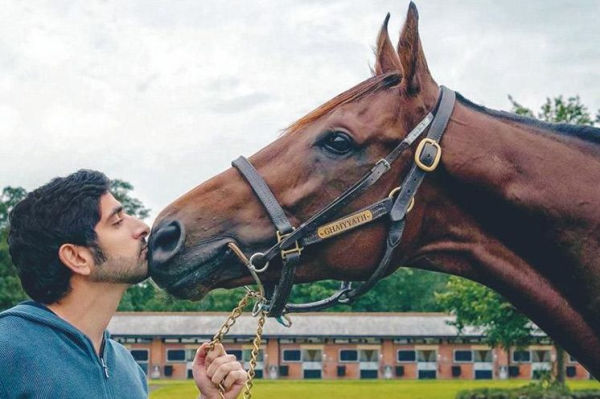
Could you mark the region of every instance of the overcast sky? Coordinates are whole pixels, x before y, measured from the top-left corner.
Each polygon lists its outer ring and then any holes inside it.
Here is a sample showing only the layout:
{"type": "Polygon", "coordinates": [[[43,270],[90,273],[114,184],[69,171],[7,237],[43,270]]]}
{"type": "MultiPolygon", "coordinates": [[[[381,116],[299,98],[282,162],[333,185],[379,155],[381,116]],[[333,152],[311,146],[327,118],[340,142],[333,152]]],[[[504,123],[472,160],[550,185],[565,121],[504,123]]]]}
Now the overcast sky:
{"type": "MultiPolygon", "coordinates": [[[[241,154],[250,155],[276,138],[280,130],[329,98],[369,77],[373,58],[372,47],[385,14],[391,11],[390,36],[395,44],[409,1],[313,1],[205,1],[4,1],[0,10],[0,186],[22,186],[30,190],[56,177],[83,168],[100,169],[110,177],[124,179],[135,185],[135,195],[152,209],[152,218],[172,200],[211,176],[229,167],[230,161],[241,154]]],[[[593,113],[600,108],[600,1],[510,1],[418,0],[421,36],[430,69],[437,82],[453,88],[475,102],[496,109],[509,109],[508,93],[535,110],[549,96],[578,94],[593,113]]]]}

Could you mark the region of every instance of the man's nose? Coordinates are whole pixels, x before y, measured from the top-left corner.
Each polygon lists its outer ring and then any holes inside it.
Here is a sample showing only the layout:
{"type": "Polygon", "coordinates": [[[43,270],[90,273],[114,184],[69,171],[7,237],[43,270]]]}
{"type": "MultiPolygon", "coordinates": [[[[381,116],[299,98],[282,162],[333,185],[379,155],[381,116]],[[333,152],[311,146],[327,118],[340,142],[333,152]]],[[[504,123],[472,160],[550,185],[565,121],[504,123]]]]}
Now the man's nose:
{"type": "Polygon", "coordinates": [[[148,225],[135,217],[131,217],[134,222],[134,231],[133,229],[134,238],[139,239],[143,238],[148,236],[150,232],[150,229],[148,225]]]}
{"type": "Polygon", "coordinates": [[[176,220],[172,220],[160,224],[152,233],[149,239],[149,259],[152,267],[159,267],[164,265],[176,255],[183,246],[185,239],[185,231],[183,225],[176,220]]]}

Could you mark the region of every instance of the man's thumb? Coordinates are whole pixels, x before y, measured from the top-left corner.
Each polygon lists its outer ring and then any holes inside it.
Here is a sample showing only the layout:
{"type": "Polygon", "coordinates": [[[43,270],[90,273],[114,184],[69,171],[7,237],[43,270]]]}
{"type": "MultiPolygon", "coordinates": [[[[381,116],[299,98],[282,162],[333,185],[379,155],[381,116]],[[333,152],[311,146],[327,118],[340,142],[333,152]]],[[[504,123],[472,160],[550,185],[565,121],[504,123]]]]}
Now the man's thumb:
{"type": "Polygon", "coordinates": [[[209,348],[209,343],[203,343],[198,349],[195,356],[194,363],[195,363],[201,366],[204,366],[207,353],[207,351],[209,348]]]}

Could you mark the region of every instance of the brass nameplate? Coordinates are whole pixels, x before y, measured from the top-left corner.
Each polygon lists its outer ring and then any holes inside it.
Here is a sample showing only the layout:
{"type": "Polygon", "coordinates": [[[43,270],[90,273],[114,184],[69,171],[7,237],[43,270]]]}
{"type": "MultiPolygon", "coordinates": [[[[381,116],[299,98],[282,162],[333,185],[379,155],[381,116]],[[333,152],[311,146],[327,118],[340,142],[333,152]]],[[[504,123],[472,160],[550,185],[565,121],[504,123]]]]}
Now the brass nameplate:
{"type": "Polygon", "coordinates": [[[336,235],[353,228],[361,225],[367,223],[373,219],[372,211],[366,210],[361,212],[357,213],[351,215],[322,226],[318,228],[317,233],[319,237],[323,239],[336,235]]]}

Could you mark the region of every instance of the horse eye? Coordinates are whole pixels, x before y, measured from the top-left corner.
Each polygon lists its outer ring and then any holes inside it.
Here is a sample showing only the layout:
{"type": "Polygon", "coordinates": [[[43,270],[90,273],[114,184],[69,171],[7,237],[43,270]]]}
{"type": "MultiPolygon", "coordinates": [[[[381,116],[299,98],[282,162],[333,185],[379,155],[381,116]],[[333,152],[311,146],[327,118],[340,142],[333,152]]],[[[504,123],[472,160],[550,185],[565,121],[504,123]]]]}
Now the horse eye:
{"type": "Polygon", "coordinates": [[[350,136],[346,133],[339,131],[332,131],[325,137],[321,141],[320,145],[326,150],[336,155],[342,155],[346,154],[354,149],[354,142],[350,136]]]}

